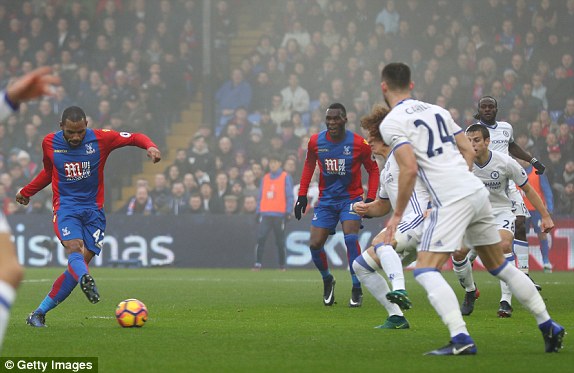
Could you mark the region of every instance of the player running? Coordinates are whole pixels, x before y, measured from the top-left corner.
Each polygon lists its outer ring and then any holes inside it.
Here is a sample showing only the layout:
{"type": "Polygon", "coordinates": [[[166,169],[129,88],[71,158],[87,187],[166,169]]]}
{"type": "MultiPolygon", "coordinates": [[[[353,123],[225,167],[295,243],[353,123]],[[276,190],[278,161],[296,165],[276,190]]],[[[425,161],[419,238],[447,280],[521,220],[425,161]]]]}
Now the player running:
{"type": "MultiPolygon", "coordinates": [[[[492,206],[494,217],[500,233],[502,250],[505,258],[511,265],[515,265],[515,258],[512,250],[514,235],[515,216],[512,212],[512,202],[507,193],[512,182],[523,190],[526,196],[542,217],[541,226],[542,231],[547,233],[555,226],[549,213],[540,197],[528,182],[528,177],[524,169],[511,157],[500,152],[490,150],[490,133],[486,126],[475,124],[466,129],[466,134],[475,152],[473,173],[481,180],[489,191],[489,199],[492,206]]],[[[502,318],[511,317],[513,311],[511,304],[512,294],[507,284],[501,280],[501,290],[502,294],[498,316],[502,318]]],[[[471,266],[467,266],[467,271],[455,271],[461,283],[466,287],[473,283],[471,266]]],[[[474,307],[474,297],[466,296],[461,308],[462,315],[470,315],[474,307]]],[[[456,251],[453,255],[453,262],[459,262],[468,261],[467,257],[468,249],[456,251]]]]}
{"type": "Polygon", "coordinates": [[[347,120],[345,107],[339,103],[332,103],[326,111],[326,130],[311,136],[309,142],[297,200],[294,210],[295,217],[300,220],[308,204],[307,193],[316,165],[319,167],[319,200],[314,209],[310,234],[310,248],[313,262],[322,275],[324,285],[323,302],[325,306],[330,306],[335,302],[334,289],[336,281],[329,269],[324,245],[330,233],[341,220],[347,250],[347,254],[353,285],[349,307],[360,307],[362,303],[362,292],[361,285],[352,267],[353,261],[361,254],[358,238],[362,217],[352,211],[352,204],[363,199],[361,164],[369,174],[368,183],[367,203],[375,200],[380,170],[372,156],[370,147],[362,137],[345,129],[347,120]]]}
{"type": "MultiPolygon", "coordinates": [[[[409,329],[409,324],[401,311],[412,307],[406,291],[404,275],[402,265],[409,265],[416,257],[416,248],[421,236],[425,211],[429,202],[428,193],[422,184],[417,181],[412,195],[401,223],[398,228],[391,246],[383,242],[384,231],[380,232],[373,240],[370,247],[359,256],[353,264],[354,269],[361,282],[386,309],[389,315],[385,323],[377,327],[383,329],[409,329]],[[386,281],[375,269],[382,268],[392,284],[393,291],[390,290],[386,281]]],[[[374,154],[383,156],[386,160],[380,179],[379,198],[371,203],[358,202],[353,205],[353,209],[362,216],[367,215],[373,217],[384,216],[394,208],[398,191],[398,166],[391,150],[382,140],[378,127],[381,122],[388,113],[388,109],[376,105],[371,114],[361,119],[361,125],[368,133],[367,140],[374,154]]]]}
{"type": "MultiPolygon", "coordinates": [[[[513,128],[511,124],[506,122],[496,120],[498,110],[496,99],[490,96],[484,96],[479,100],[478,107],[478,111],[475,117],[479,120],[479,124],[486,126],[490,133],[490,149],[498,151],[529,163],[535,168],[537,174],[543,174],[545,170],[545,166],[530,154],[522,149],[519,145],[514,142],[513,132],[513,128]]],[[[526,235],[526,219],[529,215],[528,211],[523,199],[514,182],[510,182],[509,193],[512,204],[513,212],[516,217],[514,247],[515,252],[520,270],[529,275],[529,250],[526,235]]],[[[535,283],[535,285],[540,292],[541,286],[535,283]]]]}
{"type": "Polygon", "coordinates": [[[500,244],[500,238],[488,198],[489,194],[482,182],[470,172],[474,156],[474,150],[459,126],[454,121],[448,111],[436,105],[412,99],[410,91],[414,88],[409,67],[402,63],[390,63],[383,67],[381,88],[384,97],[391,110],[380,125],[383,141],[391,146],[399,167],[398,196],[394,212],[387,224],[383,239],[385,243],[390,243],[400,223],[411,196],[417,177],[421,178],[431,196],[432,210],[424,221],[421,243],[417,249],[417,259],[414,277],[426,291],[430,302],[448,328],[451,339],[446,346],[429,352],[428,355],[468,355],[477,353],[477,348],[466,327],[454,292],[441,274],[440,269],[460,245],[464,236],[469,243],[475,247],[482,262],[489,272],[508,284],[513,294],[534,316],[543,335],[546,352],[557,352],[561,348],[565,329],[550,318],[543,300],[533,284],[526,275],[505,261],[500,244]]]}
{"type": "Polygon", "coordinates": [[[149,158],[155,163],[160,162],[161,154],[156,145],[146,135],[87,128],[88,123],[84,112],[80,107],[72,106],[64,110],[60,124],[61,131],[47,135],[42,142],[44,167],[37,176],[16,195],[17,202],[27,206],[31,197],[51,183],[53,192],[53,216],[54,230],[68,254],[68,267],[54,283],[51,290],[35,311],[30,314],[26,321],[30,325],[36,327],[45,327],[45,314],[65,300],[78,284],[91,303],[97,303],[100,298],[94,279],[88,272],[88,265],[94,256],[100,253],[104,236],[106,221],[103,210],[104,200],[104,167],[109,154],[115,149],[126,146],[136,146],[146,150],[149,158]]]}

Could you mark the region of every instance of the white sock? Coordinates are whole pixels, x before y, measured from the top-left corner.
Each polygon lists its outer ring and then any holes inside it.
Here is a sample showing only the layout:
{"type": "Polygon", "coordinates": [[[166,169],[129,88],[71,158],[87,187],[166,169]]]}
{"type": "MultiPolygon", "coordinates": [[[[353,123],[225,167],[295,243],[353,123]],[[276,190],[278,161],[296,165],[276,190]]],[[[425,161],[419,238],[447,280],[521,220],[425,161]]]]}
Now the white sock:
{"type": "Polygon", "coordinates": [[[518,268],[523,272],[527,274],[529,273],[529,247],[527,242],[520,240],[515,239],[513,242],[513,247],[514,253],[518,262],[518,268]]]}
{"type": "Polygon", "coordinates": [[[531,312],[536,319],[537,323],[540,324],[550,319],[545,303],[531,280],[522,272],[508,263],[501,269],[497,269],[498,273],[494,275],[503,281],[508,285],[514,296],[518,299],[521,304],[531,312]]]}
{"type": "Polygon", "coordinates": [[[426,269],[415,269],[415,278],[426,290],[429,301],[441,318],[444,324],[448,327],[451,338],[461,333],[469,335],[459,307],[458,301],[454,292],[443,277],[438,270],[432,269],[424,271],[426,269]]]}
{"type": "Polygon", "coordinates": [[[366,251],[353,262],[353,268],[362,285],[363,285],[387,311],[390,316],[394,315],[403,316],[403,314],[399,306],[387,300],[386,294],[391,291],[385,279],[375,270],[378,266],[374,260],[370,256],[366,251]],[[364,267],[366,263],[369,268],[364,267]]]}
{"type": "Polygon", "coordinates": [[[393,290],[405,290],[405,281],[402,263],[400,257],[393,248],[389,245],[376,246],[375,251],[381,263],[381,266],[384,272],[385,272],[391,283],[393,290]]]}
{"type": "Polygon", "coordinates": [[[5,282],[0,280],[0,352],[8,324],[10,313],[10,308],[14,301],[16,296],[16,291],[12,286],[5,282]]]}
{"type": "Polygon", "coordinates": [[[475,291],[476,289],[473,277],[472,266],[468,256],[463,260],[461,261],[452,260],[453,264],[453,270],[457,277],[460,283],[465,289],[466,293],[467,292],[475,291]]]}
{"type": "MultiPolygon", "coordinates": [[[[506,282],[502,281],[500,281],[501,291],[501,298],[500,302],[505,301],[511,304],[512,298],[512,293],[506,282]]],[[[504,253],[505,260],[511,265],[515,266],[516,261],[514,259],[514,254],[510,253],[506,253],[505,255],[504,253]]]]}

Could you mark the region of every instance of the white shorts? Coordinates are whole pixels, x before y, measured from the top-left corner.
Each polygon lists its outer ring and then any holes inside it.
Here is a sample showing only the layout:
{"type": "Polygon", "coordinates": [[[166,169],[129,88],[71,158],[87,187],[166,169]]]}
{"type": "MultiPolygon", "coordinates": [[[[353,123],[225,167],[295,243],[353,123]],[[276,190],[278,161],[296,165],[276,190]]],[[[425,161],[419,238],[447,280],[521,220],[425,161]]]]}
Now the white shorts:
{"type": "Polygon", "coordinates": [[[472,194],[447,206],[439,207],[433,207],[429,216],[425,219],[419,251],[442,252],[452,253],[461,247],[464,238],[472,246],[480,246],[494,244],[500,242],[500,237],[489,200],[489,192],[485,187],[472,194]]]}
{"type": "Polygon", "coordinates": [[[395,250],[402,260],[407,258],[411,259],[410,263],[416,259],[416,250],[421,238],[423,229],[424,220],[424,216],[413,213],[403,217],[403,218],[399,224],[395,233],[395,240],[397,243],[395,250]]]}
{"type": "Polygon", "coordinates": [[[514,235],[515,231],[515,223],[516,217],[511,210],[501,210],[494,213],[494,218],[499,230],[503,229],[509,231],[514,235]]]}
{"type": "Polygon", "coordinates": [[[508,196],[511,201],[512,205],[512,212],[515,216],[519,216],[530,217],[530,214],[525,204],[522,195],[515,185],[514,187],[509,188],[508,196]]]}

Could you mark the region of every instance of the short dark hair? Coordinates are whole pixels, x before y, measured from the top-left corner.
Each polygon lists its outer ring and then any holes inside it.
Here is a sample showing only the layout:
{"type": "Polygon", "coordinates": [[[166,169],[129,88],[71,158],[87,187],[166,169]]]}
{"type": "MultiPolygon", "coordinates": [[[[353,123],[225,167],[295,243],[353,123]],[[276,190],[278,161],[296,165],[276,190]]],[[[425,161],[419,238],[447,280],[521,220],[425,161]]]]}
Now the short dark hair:
{"type": "Polygon", "coordinates": [[[64,124],[68,119],[72,122],[78,122],[82,120],[86,120],[86,115],[84,111],[80,107],[76,106],[70,106],[63,111],[61,119],[61,123],[64,124]]]}
{"type": "Polygon", "coordinates": [[[333,103],[327,108],[330,109],[336,109],[340,110],[343,116],[346,117],[347,114],[346,109],[344,105],[340,103],[333,103]]]}
{"type": "Polygon", "coordinates": [[[483,139],[485,140],[490,138],[490,133],[487,127],[483,125],[479,124],[472,124],[474,125],[470,125],[465,131],[465,135],[471,132],[481,132],[483,139]]]}
{"type": "Polygon", "coordinates": [[[401,62],[388,63],[382,70],[381,75],[381,81],[386,82],[390,89],[394,90],[395,89],[403,90],[408,88],[411,82],[411,71],[408,65],[401,62]]]}

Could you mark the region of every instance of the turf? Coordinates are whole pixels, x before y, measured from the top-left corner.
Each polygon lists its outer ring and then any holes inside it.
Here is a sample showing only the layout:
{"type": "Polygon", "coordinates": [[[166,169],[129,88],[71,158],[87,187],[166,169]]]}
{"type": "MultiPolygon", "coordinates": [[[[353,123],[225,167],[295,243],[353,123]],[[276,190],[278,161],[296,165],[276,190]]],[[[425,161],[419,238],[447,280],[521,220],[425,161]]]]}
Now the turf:
{"type": "MultiPolygon", "coordinates": [[[[171,269],[108,269],[96,268],[92,270],[102,297],[101,303],[90,305],[78,288],[64,303],[47,315],[47,328],[36,329],[24,324],[25,318],[43,298],[61,269],[27,269],[26,277],[13,308],[2,356],[98,356],[100,372],[308,372],[379,371],[472,372],[476,371],[515,372],[570,371],[574,358],[569,336],[565,337],[565,346],[558,355],[544,353],[543,339],[532,317],[515,301],[514,314],[511,319],[497,319],[496,314],[500,292],[498,282],[486,273],[475,274],[481,296],[472,315],[465,319],[478,347],[478,356],[440,357],[423,356],[424,352],[440,347],[448,342],[448,333],[410,272],[406,274],[408,291],[415,307],[405,313],[412,327],[408,330],[374,330],[386,317],[384,310],[370,294],[365,294],[363,308],[348,308],[351,285],[349,274],[337,270],[336,304],[330,308],[322,305],[322,282],[315,270],[274,271],[171,269]],[[115,322],[114,313],[116,304],[126,298],[139,298],[149,308],[149,320],[142,329],[123,329],[115,322]]],[[[553,317],[570,330],[574,330],[574,273],[532,274],[543,287],[542,294],[553,317]]],[[[450,272],[444,273],[461,300],[463,292],[450,272]]]]}

